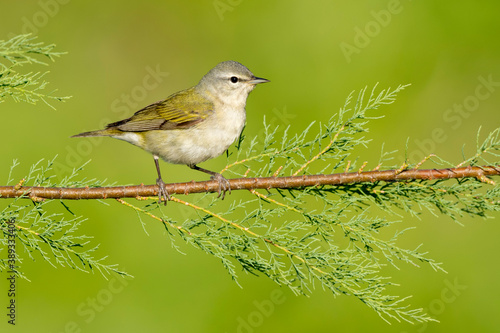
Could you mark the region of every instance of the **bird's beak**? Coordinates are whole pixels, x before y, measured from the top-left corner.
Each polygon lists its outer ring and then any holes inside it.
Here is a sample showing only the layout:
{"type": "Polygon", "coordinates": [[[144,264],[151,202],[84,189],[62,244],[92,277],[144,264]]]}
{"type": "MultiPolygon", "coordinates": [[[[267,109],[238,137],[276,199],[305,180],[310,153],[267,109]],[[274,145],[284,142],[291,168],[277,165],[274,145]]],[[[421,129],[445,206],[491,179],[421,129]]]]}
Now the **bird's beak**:
{"type": "Polygon", "coordinates": [[[251,80],[247,82],[250,84],[252,84],[257,85],[255,84],[270,82],[269,80],[263,78],[255,77],[251,80]]]}

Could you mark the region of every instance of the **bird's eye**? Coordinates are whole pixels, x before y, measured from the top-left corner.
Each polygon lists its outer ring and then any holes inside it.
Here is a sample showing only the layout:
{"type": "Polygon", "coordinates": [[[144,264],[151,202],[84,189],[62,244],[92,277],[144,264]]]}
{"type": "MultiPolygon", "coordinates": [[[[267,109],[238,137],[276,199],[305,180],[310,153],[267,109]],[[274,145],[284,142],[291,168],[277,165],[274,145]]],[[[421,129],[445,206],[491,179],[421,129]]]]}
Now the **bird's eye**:
{"type": "Polygon", "coordinates": [[[231,82],[233,83],[237,83],[238,81],[238,77],[234,76],[233,75],[230,79],[231,82]]]}

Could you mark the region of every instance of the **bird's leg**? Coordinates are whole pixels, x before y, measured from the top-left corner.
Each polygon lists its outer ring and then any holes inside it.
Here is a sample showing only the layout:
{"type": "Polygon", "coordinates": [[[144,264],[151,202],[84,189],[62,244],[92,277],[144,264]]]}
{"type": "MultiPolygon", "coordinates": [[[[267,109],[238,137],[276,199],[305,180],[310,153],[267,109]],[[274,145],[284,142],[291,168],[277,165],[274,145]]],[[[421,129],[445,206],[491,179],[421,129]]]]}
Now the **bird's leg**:
{"type": "Polygon", "coordinates": [[[211,180],[215,180],[217,181],[219,186],[218,191],[218,197],[222,196],[222,201],[225,197],[226,190],[227,192],[228,190],[230,194],[231,193],[230,182],[224,177],[219,173],[215,172],[203,168],[197,167],[199,166],[192,164],[194,165],[187,165],[191,168],[195,170],[198,170],[211,175],[211,180]]]}
{"type": "Polygon", "coordinates": [[[159,188],[158,193],[159,203],[161,203],[163,197],[164,203],[166,206],[167,202],[167,201],[171,200],[170,196],[167,191],[165,185],[165,184],[162,179],[160,170],[159,161],[159,157],[155,155],[153,155],[157,172],[158,176],[156,183],[159,188]]]}

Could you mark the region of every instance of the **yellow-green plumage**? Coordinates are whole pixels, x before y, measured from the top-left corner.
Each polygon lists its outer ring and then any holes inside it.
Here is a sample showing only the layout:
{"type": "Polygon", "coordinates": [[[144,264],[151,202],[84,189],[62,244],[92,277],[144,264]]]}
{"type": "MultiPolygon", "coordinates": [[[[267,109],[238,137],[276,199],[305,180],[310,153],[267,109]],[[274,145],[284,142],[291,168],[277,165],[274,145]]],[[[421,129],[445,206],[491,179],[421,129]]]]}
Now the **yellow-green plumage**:
{"type": "Polygon", "coordinates": [[[196,92],[195,87],[178,92],[170,96],[166,99],[152,104],[136,112],[132,117],[116,122],[108,124],[106,129],[102,130],[80,133],[72,137],[99,136],[114,136],[119,135],[123,132],[141,132],[155,130],[164,130],[188,128],[204,120],[214,112],[214,104],[196,92]]]}

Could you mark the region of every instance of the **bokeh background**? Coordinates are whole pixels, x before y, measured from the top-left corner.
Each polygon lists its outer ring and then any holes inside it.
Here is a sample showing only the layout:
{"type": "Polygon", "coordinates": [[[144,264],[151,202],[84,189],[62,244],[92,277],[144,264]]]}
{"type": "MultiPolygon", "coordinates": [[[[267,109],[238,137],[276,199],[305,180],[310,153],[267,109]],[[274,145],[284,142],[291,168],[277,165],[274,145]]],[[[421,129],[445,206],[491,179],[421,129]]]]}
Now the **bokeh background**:
{"type": "MultiPolygon", "coordinates": [[[[59,95],[73,97],[65,103],[53,102],[56,112],[41,103],[35,106],[9,100],[0,105],[2,132],[0,178],[6,180],[13,158],[21,163],[13,175],[19,180],[37,160],[58,157],[62,172],[92,159],[81,175],[123,184],[153,183],[155,178],[153,160],[147,153],[117,140],[104,140],[85,145],[69,136],[130,115],[139,108],[197,83],[201,76],[221,60],[236,60],[273,82],[258,87],[249,97],[247,136],[259,134],[264,115],[276,125],[291,127],[292,133],[301,131],[310,121],[325,121],[340,108],[349,92],[380,82],[380,88],[411,83],[394,104],[380,110],[387,116],[370,124],[371,145],[359,157],[375,166],[383,141],[388,150],[403,150],[409,137],[409,156],[416,161],[433,152],[449,160],[461,161],[461,150],[472,153],[479,127],[484,135],[499,126],[500,80],[500,2],[493,0],[471,1],[302,1],[292,0],[126,1],[26,0],[3,2],[0,13],[0,40],[24,32],[33,32],[43,42],[57,44],[58,50],[69,52],[51,65],[47,79],[59,95]],[[493,82],[485,91],[484,80],[493,82]],[[466,111],[457,114],[455,105],[466,111]],[[151,72],[160,73],[151,81],[151,72]]],[[[419,324],[385,323],[374,312],[352,297],[334,297],[328,292],[316,289],[309,298],[294,296],[287,288],[280,288],[266,278],[241,274],[240,289],[216,259],[177,241],[186,255],[175,252],[161,224],[147,220],[145,233],[137,215],[119,204],[90,201],[70,203],[73,210],[88,217],[82,228],[100,246],[98,254],[109,254],[109,260],[136,277],[125,281],[113,276],[107,281],[98,274],[87,274],[67,268],[53,268],[41,260],[24,260],[23,269],[32,282],[19,281],[17,326],[9,327],[2,312],[1,328],[25,332],[326,332],[499,332],[500,282],[498,235],[498,214],[487,220],[463,218],[460,225],[447,218],[424,213],[419,220],[402,215],[406,226],[417,228],[405,235],[400,244],[411,248],[421,243],[434,259],[443,262],[448,274],[401,264],[400,271],[389,268],[383,272],[402,285],[389,291],[393,294],[413,296],[408,303],[425,308],[441,323],[419,324]],[[261,308],[271,300],[273,307],[261,308]]],[[[205,180],[204,176],[184,166],[161,165],[167,181],[205,180]]],[[[224,157],[204,163],[204,167],[216,170],[224,168],[224,157]]],[[[2,276],[0,284],[2,307],[6,306],[6,282],[2,276]]]]}

